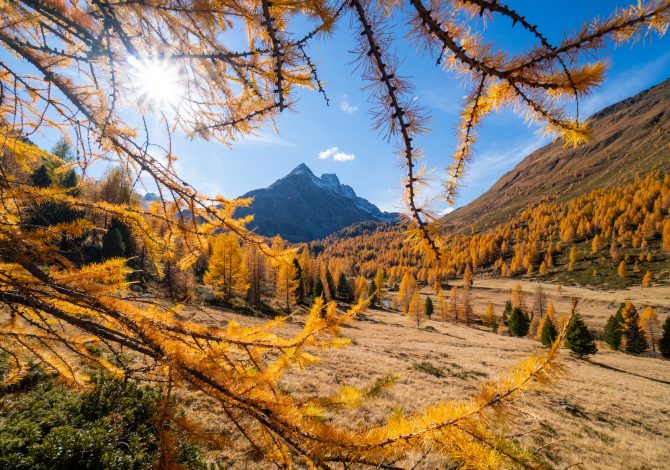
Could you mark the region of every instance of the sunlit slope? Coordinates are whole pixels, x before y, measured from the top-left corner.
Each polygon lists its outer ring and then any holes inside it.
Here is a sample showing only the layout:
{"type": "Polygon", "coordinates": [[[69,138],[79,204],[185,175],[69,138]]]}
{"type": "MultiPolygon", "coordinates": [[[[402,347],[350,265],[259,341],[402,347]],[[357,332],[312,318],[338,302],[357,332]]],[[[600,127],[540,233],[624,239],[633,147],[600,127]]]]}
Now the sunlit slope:
{"type": "Polygon", "coordinates": [[[444,227],[458,230],[467,229],[472,225],[480,229],[508,220],[529,204],[544,200],[568,200],[597,188],[606,188],[620,186],[629,181],[638,173],[643,174],[661,166],[666,170],[670,167],[670,78],[661,83],[636,95],[601,110],[590,117],[592,136],[587,144],[574,148],[564,148],[560,142],[550,144],[532,153],[497,181],[488,191],[472,202],[448,215],[443,220],[444,227]]]}

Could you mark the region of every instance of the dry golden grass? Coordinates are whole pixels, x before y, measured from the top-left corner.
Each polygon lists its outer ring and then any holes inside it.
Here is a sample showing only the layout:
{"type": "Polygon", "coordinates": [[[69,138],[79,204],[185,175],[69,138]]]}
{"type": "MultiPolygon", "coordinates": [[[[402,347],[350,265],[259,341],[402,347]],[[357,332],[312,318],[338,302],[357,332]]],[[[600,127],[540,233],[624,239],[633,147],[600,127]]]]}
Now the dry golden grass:
{"type": "MultiPolygon", "coordinates": [[[[667,450],[670,440],[670,362],[659,358],[635,357],[611,351],[599,343],[599,353],[588,361],[573,358],[567,351],[562,352],[568,373],[555,385],[545,390],[535,389],[525,394],[518,403],[526,415],[511,425],[509,432],[525,445],[536,450],[557,468],[610,469],[668,469],[667,450]]],[[[282,382],[281,389],[298,397],[309,394],[333,394],[342,384],[365,388],[390,372],[399,375],[396,385],[381,397],[368,401],[359,408],[336,413],[339,424],[355,427],[383,422],[393,412],[411,413],[439,400],[467,398],[478,388],[479,383],[507,370],[540,345],[535,341],[510,337],[456,324],[428,320],[420,331],[399,313],[368,309],[367,313],[342,332],[353,341],[349,347],[321,353],[321,361],[305,370],[293,373],[282,382]]],[[[504,281],[498,289],[489,281],[474,289],[475,313],[481,313],[484,299],[492,299],[500,315],[502,303],[508,298],[509,288],[504,281]]],[[[228,463],[234,468],[264,468],[268,464],[247,451],[244,442],[235,441],[226,452],[228,463]]],[[[214,429],[227,430],[215,405],[185,393],[185,397],[202,422],[214,429]]],[[[590,320],[603,323],[613,306],[600,314],[597,307],[618,302],[618,295],[587,298],[588,292],[582,291],[581,309],[590,320]]],[[[216,322],[234,319],[242,323],[259,321],[231,313],[208,309],[216,322]]],[[[417,468],[438,468],[438,462],[416,455],[401,466],[410,468],[418,462],[417,468]]],[[[570,297],[559,298],[556,291],[556,301],[559,313],[570,297]]],[[[662,298],[663,293],[648,291],[662,298]]],[[[552,296],[551,288],[545,286],[547,293],[552,296]]]]}

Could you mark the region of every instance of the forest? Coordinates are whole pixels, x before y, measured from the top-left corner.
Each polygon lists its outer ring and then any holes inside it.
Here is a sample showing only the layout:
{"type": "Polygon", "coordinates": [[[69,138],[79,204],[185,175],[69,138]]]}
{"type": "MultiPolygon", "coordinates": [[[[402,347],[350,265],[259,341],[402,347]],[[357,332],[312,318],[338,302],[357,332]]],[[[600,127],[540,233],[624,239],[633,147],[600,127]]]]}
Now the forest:
{"type": "MultiPolygon", "coordinates": [[[[628,439],[599,430],[595,421],[579,425],[579,440],[556,450],[566,424],[594,412],[595,392],[582,378],[586,373],[614,389],[613,372],[625,372],[646,403],[656,403],[667,381],[670,333],[667,299],[670,251],[670,175],[664,166],[567,200],[537,200],[495,228],[454,232],[441,226],[440,212],[430,204],[431,171],[423,162],[422,142],[430,131],[429,109],[423,106],[396,53],[398,41],[423,50],[443,73],[459,76],[468,93],[460,105],[455,149],[439,197],[453,205],[476,156],[474,144],[485,116],[504,110],[516,112],[546,135],[573,148],[588,142],[591,130],[579,103],[606,80],[606,60],[597,55],[613,44],[636,44],[646,37],[662,38],[670,22],[670,0],[651,0],[616,9],[553,42],[518,9],[492,0],[406,1],[120,1],[23,0],[0,3],[0,373],[0,469],[433,468],[561,468],[597,462],[602,445],[622,445],[628,439]],[[176,136],[229,145],[273,127],[301,108],[296,89],[312,90],[330,102],[310,45],[332,38],[338,25],[354,40],[353,61],[370,106],[373,128],[394,147],[387,164],[401,163],[405,217],[401,223],[349,229],[321,240],[296,245],[252,231],[253,216],[234,215],[252,201],[205,193],[186,181],[189,158],[173,151],[176,136]],[[485,27],[497,20],[525,34],[527,48],[520,52],[488,39],[485,27]],[[558,407],[562,419],[538,416],[558,407]],[[589,461],[575,463],[580,444],[589,461]],[[577,396],[591,397],[587,405],[576,404],[577,396]],[[407,34],[392,33],[400,21],[407,34]]],[[[651,417],[644,431],[650,443],[667,439],[668,429],[651,417]]],[[[649,450],[650,468],[661,468],[663,458],[649,450]]],[[[642,436],[630,448],[641,454],[642,436]]],[[[622,404],[627,419],[637,412],[622,404]]],[[[618,446],[613,459],[626,458],[618,446]]]]}

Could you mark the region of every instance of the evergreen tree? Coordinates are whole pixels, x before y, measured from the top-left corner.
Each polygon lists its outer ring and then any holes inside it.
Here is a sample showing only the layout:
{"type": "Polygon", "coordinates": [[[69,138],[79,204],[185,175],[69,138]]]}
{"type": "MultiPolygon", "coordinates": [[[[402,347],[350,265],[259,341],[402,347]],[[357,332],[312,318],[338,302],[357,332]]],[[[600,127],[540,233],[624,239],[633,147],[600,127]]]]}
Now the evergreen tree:
{"type": "Polygon", "coordinates": [[[295,295],[297,304],[304,304],[305,291],[304,290],[302,274],[303,272],[299,262],[297,258],[293,258],[293,263],[295,274],[293,280],[296,284],[295,295]]]}
{"type": "Polygon", "coordinates": [[[353,302],[353,293],[346,276],[344,273],[340,273],[336,290],[336,294],[338,299],[344,302],[349,303],[353,302]]]}
{"type": "Polygon", "coordinates": [[[509,319],[509,318],[512,312],[512,304],[510,300],[506,301],[506,302],[504,311],[502,315],[502,320],[504,325],[508,327],[509,319]]]}
{"type": "Polygon", "coordinates": [[[670,358],[670,315],[665,320],[662,329],[662,335],[659,341],[659,349],[663,357],[670,358]]]}
{"type": "Polygon", "coordinates": [[[557,339],[558,333],[550,317],[547,316],[544,320],[542,329],[541,334],[541,343],[545,346],[549,346],[557,339]]]}
{"type": "Polygon", "coordinates": [[[610,316],[606,323],[604,330],[604,341],[612,350],[619,350],[622,342],[623,318],[622,314],[625,307],[625,303],[622,303],[617,311],[615,315],[610,316]]]}
{"type": "Polygon", "coordinates": [[[81,192],[78,186],[77,188],[79,179],[76,172],[74,170],[70,170],[60,179],[60,186],[65,189],[70,189],[69,193],[77,198],[81,192]]]}
{"type": "Polygon", "coordinates": [[[71,145],[69,140],[65,137],[61,137],[54,146],[51,151],[52,154],[60,158],[65,162],[69,162],[73,161],[75,157],[74,152],[71,145]]]}
{"type": "Polygon", "coordinates": [[[127,258],[135,255],[136,248],[134,239],[131,230],[127,225],[117,218],[113,218],[103,239],[102,252],[105,259],[116,257],[123,257],[127,258]]]}
{"type": "Polygon", "coordinates": [[[434,310],[433,302],[429,296],[426,296],[424,304],[424,315],[429,319],[431,318],[434,310]]]}
{"type": "Polygon", "coordinates": [[[319,297],[323,297],[324,293],[324,288],[323,283],[320,277],[317,275],[314,279],[314,281],[312,291],[312,296],[315,298],[319,297]]]}
{"type": "Polygon", "coordinates": [[[508,330],[511,335],[515,336],[522,337],[527,335],[529,330],[529,320],[525,313],[518,307],[514,307],[512,312],[509,316],[508,321],[508,330]]]}
{"type": "Polygon", "coordinates": [[[122,258],[126,257],[126,245],[123,239],[123,236],[121,232],[116,226],[112,228],[108,229],[103,239],[103,244],[102,248],[104,259],[117,258],[122,258]]]}
{"type": "Polygon", "coordinates": [[[331,299],[335,299],[337,295],[337,291],[335,283],[331,273],[329,269],[327,268],[326,267],[325,274],[326,286],[328,290],[328,294],[330,295],[331,299]]]}
{"type": "Polygon", "coordinates": [[[52,186],[52,179],[46,166],[43,164],[33,172],[30,178],[33,186],[40,188],[46,188],[52,186]]]}
{"type": "Polygon", "coordinates": [[[623,312],[623,348],[626,353],[633,354],[641,354],[648,350],[648,343],[644,333],[640,327],[639,322],[639,315],[636,308],[628,301],[623,312]]]}
{"type": "Polygon", "coordinates": [[[368,294],[371,306],[375,306],[378,302],[377,291],[377,287],[374,279],[373,279],[369,287],[368,294]]]}
{"type": "Polygon", "coordinates": [[[575,312],[569,324],[565,339],[565,346],[579,357],[595,354],[597,352],[597,348],[593,338],[582,317],[578,312],[575,312]]]}

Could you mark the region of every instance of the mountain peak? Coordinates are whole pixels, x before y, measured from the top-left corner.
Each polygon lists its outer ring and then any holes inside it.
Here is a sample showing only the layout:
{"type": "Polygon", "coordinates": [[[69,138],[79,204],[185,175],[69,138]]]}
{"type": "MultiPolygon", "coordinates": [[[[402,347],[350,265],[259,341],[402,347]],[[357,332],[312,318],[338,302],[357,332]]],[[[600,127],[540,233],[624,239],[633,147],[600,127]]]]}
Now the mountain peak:
{"type": "Polygon", "coordinates": [[[252,227],[261,235],[272,236],[278,234],[290,242],[304,242],[322,238],[353,223],[370,221],[375,222],[396,221],[398,214],[382,212],[373,204],[357,195],[351,187],[341,183],[335,173],[325,173],[318,178],[305,163],[301,163],[287,175],[279,179],[268,187],[254,190],[247,193],[242,197],[254,197],[249,208],[239,208],[235,214],[239,216],[254,215],[252,227]]]}
{"type": "Polygon", "coordinates": [[[314,176],[314,175],[310,168],[304,163],[301,163],[293,169],[289,174],[290,175],[303,175],[314,176]]]}

